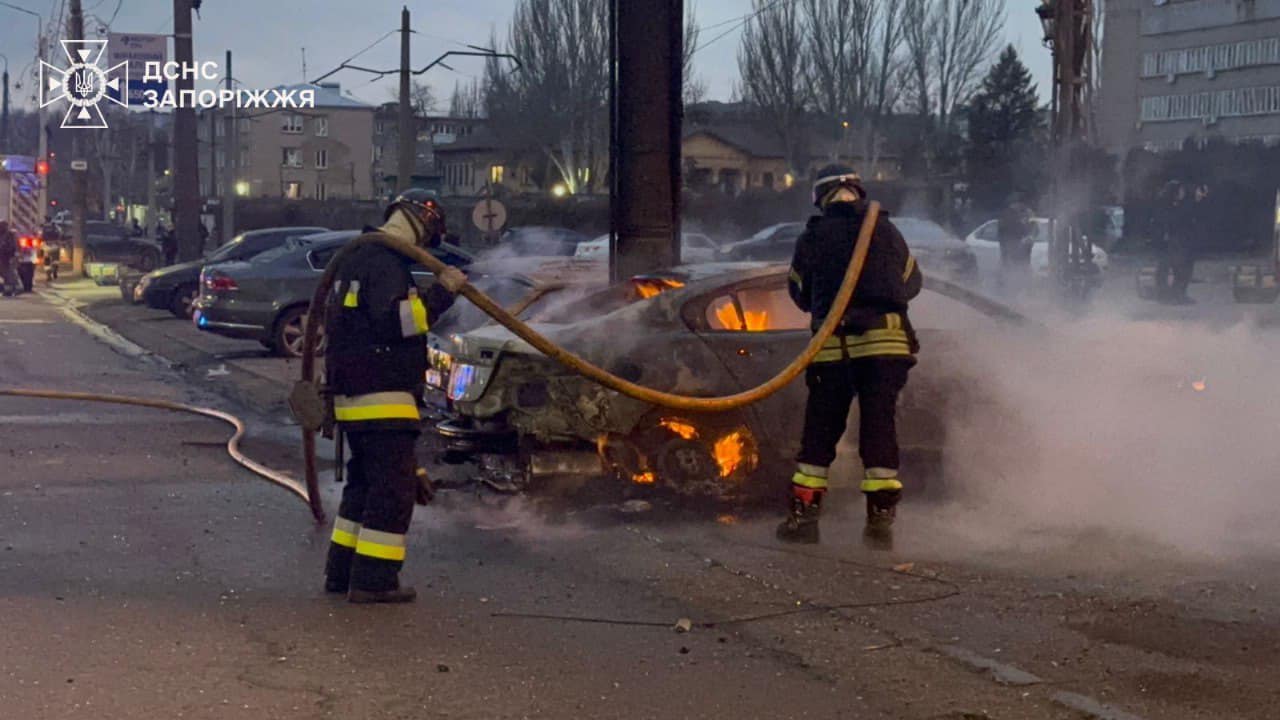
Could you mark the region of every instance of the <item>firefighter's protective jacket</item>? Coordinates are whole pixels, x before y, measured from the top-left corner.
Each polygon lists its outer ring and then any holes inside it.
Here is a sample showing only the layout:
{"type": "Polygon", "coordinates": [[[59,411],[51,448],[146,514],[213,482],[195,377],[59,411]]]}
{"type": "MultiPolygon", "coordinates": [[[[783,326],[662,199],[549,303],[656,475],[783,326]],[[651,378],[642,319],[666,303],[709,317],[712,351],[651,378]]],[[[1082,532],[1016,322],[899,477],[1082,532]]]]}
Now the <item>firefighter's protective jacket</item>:
{"type": "MultiPolygon", "coordinates": [[[[815,362],[826,362],[881,356],[913,356],[918,350],[918,343],[907,314],[908,302],[919,294],[922,287],[922,275],[901,234],[888,218],[888,212],[881,210],[862,274],[844,319],[815,362]]],[[[865,199],[854,203],[834,203],[828,206],[823,215],[811,217],[797,244],[792,263],[789,284],[790,295],[799,308],[811,313],[811,326],[816,330],[826,318],[843,281],[867,207],[865,199]]]]}
{"type": "Polygon", "coordinates": [[[416,399],[424,383],[427,361],[426,335],[432,322],[448,309],[454,301],[453,295],[437,283],[421,298],[410,274],[411,261],[381,245],[364,245],[351,254],[335,276],[334,295],[329,302],[325,328],[327,381],[334,398],[334,419],[350,428],[370,429],[416,427],[420,418],[416,399]]]}

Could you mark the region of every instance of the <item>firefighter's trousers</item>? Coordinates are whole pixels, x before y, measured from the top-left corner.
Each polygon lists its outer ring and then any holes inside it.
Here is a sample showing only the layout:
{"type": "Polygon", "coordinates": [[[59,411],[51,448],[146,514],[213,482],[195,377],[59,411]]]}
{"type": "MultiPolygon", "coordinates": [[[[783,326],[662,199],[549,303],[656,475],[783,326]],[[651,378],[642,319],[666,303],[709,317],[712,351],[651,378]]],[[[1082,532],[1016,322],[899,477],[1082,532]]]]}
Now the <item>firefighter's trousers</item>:
{"type": "Polygon", "coordinates": [[[380,592],[399,588],[398,575],[406,554],[405,538],[411,521],[417,489],[415,447],[418,430],[370,430],[346,429],[346,436],[351,450],[347,468],[347,478],[330,545],[326,574],[330,579],[349,577],[351,588],[373,592],[380,592]]]}
{"type": "Polygon", "coordinates": [[[862,489],[873,490],[881,481],[896,480],[900,461],[896,427],[896,404],[914,361],[911,357],[893,356],[872,356],[833,362],[815,363],[808,368],[806,376],[808,391],[801,450],[797,459],[801,469],[800,474],[812,476],[818,489],[825,488],[826,471],[836,458],[838,444],[846,430],[848,415],[854,398],[858,398],[860,410],[859,435],[859,453],[867,474],[862,489]]]}

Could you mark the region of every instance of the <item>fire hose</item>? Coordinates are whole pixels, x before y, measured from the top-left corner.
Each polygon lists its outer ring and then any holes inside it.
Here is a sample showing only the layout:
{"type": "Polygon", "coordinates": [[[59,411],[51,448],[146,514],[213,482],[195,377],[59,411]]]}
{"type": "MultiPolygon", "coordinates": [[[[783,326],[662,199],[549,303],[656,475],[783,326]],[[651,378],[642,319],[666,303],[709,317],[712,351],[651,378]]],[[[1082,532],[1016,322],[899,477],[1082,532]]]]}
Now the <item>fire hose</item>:
{"type": "Polygon", "coordinates": [[[0,388],[0,396],[42,399],[84,401],[150,408],[192,414],[219,420],[233,426],[234,432],[226,444],[226,450],[235,462],[272,483],[285,489],[313,505],[318,501],[305,485],[285,474],[273,470],[245,456],[239,449],[239,444],[246,432],[245,423],[235,416],[218,410],[169,401],[99,393],[0,388]]]}
{"type": "MultiPolygon", "coordinates": [[[[752,404],[777,392],[794,380],[823,348],[842,320],[855,291],[866,260],[880,208],[878,203],[872,201],[862,222],[851,259],[830,311],[805,348],[796,358],[771,379],[755,387],[732,395],[717,397],[692,397],[656,390],[624,379],[553,343],[471,284],[463,285],[459,293],[483,312],[549,358],[569,369],[611,390],[647,403],[677,410],[700,412],[724,412],[752,404]]],[[[301,383],[313,384],[318,333],[337,270],[354,251],[366,245],[382,245],[416,262],[437,275],[445,271],[448,266],[425,249],[383,234],[364,234],[342,247],[328,263],[313,296],[306,318],[301,373],[301,383]]],[[[314,517],[320,523],[325,516],[319,497],[315,449],[315,428],[303,426],[302,431],[306,489],[314,517]]]]}

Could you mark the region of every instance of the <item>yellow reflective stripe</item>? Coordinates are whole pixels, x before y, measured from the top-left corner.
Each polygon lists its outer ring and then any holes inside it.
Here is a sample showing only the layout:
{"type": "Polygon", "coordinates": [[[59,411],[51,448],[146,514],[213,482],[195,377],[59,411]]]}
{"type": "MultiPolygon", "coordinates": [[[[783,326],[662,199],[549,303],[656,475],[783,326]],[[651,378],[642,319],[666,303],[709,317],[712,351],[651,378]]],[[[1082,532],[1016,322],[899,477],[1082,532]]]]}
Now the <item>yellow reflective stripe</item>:
{"type": "Polygon", "coordinates": [[[811,489],[826,489],[828,486],[827,478],[808,474],[798,471],[792,476],[792,484],[811,489]]]}
{"type": "Polygon", "coordinates": [[[837,362],[844,359],[844,354],[839,348],[819,351],[812,361],[816,363],[831,362],[837,362]]]}
{"type": "Polygon", "coordinates": [[[825,467],[803,463],[798,463],[798,470],[799,472],[809,476],[825,478],[828,476],[829,469],[825,467]]]}
{"type": "Polygon", "coordinates": [[[411,290],[408,298],[399,302],[398,307],[400,325],[403,338],[414,337],[426,334],[429,330],[426,307],[417,294],[416,290],[411,290]]]}
{"type": "Polygon", "coordinates": [[[910,346],[903,342],[891,341],[861,345],[855,347],[851,346],[848,352],[848,358],[853,359],[877,356],[911,356],[910,346]]]}
{"type": "Polygon", "coordinates": [[[420,419],[419,409],[411,393],[404,392],[386,392],[354,396],[335,396],[334,400],[335,420],[349,422],[386,419],[420,419]]]}
{"type": "Polygon", "coordinates": [[[359,304],[358,300],[358,296],[360,285],[359,281],[352,281],[344,298],[343,306],[347,308],[357,308],[359,304]]]}
{"type": "Polygon", "coordinates": [[[802,278],[798,271],[792,268],[789,274],[789,280],[797,285],[797,287],[803,287],[802,278]]]}
{"type": "Polygon", "coordinates": [[[406,558],[405,538],[403,534],[390,533],[362,528],[359,535],[355,550],[357,554],[384,560],[395,561],[402,561],[406,558]]]}
{"type": "Polygon", "coordinates": [[[890,313],[885,316],[887,329],[892,330],[902,330],[902,319],[900,314],[896,313],[890,313]]]}
{"type": "Polygon", "coordinates": [[[902,278],[903,282],[907,282],[915,269],[916,263],[914,256],[909,255],[902,278]]]}
{"type": "Polygon", "coordinates": [[[361,524],[339,516],[335,520],[331,539],[333,543],[346,548],[355,548],[357,544],[357,537],[361,528],[361,524]]]}
{"type": "Polygon", "coordinates": [[[875,492],[889,490],[902,490],[904,485],[896,478],[884,478],[880,479],[874,478],[867,478],[862,481],[860,490],[863,492],[875,492]]]}

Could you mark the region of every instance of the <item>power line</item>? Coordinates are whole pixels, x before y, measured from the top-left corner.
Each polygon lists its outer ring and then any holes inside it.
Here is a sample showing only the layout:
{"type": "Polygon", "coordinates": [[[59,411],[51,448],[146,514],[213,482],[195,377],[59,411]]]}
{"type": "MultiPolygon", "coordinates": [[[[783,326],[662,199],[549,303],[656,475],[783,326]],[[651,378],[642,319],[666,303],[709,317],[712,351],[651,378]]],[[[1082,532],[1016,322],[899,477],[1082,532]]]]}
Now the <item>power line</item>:
{"type": "Polygon", "coordinates": [[[790,0],[775,0],[775,1],[747,15],[704,28],[699,28],[699,33],[704,30],[717,28],[732,23],[737,23],[708,42],[699,44],[693,54],[695,55],[720,40],[744,27],[752,20],[790,0]]]}

